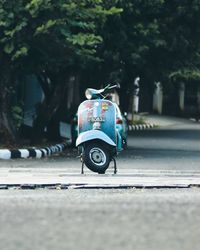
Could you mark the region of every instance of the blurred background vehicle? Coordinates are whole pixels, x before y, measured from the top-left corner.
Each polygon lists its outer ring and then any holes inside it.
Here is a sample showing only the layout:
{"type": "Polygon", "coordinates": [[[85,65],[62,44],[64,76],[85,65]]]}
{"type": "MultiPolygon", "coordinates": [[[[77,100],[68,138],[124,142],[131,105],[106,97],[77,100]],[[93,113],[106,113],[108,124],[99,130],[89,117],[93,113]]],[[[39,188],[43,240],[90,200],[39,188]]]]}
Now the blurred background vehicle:
{"type": "Polygon", "coordinates": [[[127,143],[128,127],[127,115],[126,113],[122,114],[118,105],[116,104],[115,103],[116,111],[116,128],[120,134],[122,138],[123,144],[123,148],[126,149],[127,147],[127,143]]]}

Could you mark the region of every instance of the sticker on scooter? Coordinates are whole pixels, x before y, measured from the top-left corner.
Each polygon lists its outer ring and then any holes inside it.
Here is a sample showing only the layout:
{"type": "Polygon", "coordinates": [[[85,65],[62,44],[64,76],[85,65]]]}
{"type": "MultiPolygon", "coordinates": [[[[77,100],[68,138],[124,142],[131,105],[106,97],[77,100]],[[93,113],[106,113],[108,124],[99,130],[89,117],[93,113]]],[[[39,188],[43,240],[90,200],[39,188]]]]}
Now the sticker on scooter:
{"type": "Polygon", "coordinates": [[[105,118],[101,117],[91,117],[90,116],[89,121],[94,122],[104,122],[105,120],[105,118]]]}

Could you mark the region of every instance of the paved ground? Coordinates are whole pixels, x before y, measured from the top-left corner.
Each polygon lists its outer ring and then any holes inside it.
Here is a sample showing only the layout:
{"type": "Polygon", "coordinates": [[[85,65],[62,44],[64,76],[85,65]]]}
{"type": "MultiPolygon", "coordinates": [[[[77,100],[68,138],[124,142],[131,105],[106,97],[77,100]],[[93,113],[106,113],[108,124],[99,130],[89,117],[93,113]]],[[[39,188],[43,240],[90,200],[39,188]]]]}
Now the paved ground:
{"type": "Polygon", "coordinates": [[[200,226],[200,194],[199,189],[193,188],[192,189],[138,190],[139,189],[119,190],[47,190],[27,191],[13,190],[0,192],[0,221],[1,225],[0,236],[0,250],[24,250],[35,249],[40,250],[71,249],[75,250],[82,249],[101,250],[120,249],[130,250],[134,249],[139,250],[199,250],[200,226]]]}
{"type": "Polygon", "coordinates": [[[147,114],[141,115],[143,114],[139,115],[148,123],[156,124],[157,125],[161,127],[171,127],[179,125],[191,123],[191,120],[194,124],[195,123],[194,120],[187,119],[178,117],[168,116],[147,114]]]}
{"type": "MultiPolygon", "coordinates": [[[[113,169],[107,170],[107,174],[103,175],[99,175],[86,170],[86,173],[83,175],[80,174],[80,167],[76,166],[73,171],[68,169],[55,167],[49,168],[50,167],[36,168],[23,168],[19,167],[9,168],[0,168],[0,188],[7,188],[13,185],[17,186],[26,184],[31,185],[35,185],[35,187],[54,185],[57,186],[61,185],[61,188],[81,188],[92,187],[109,188],[124,187],[122,188],[130,187],[134,187],[141,188],[145,187],[150,188],[157,187],[161,188],[168,187],[181,187],[200,186],[200,171],[184,170],[172,170],[140,169],[121,169],[117,175],[112,174],[113,169]]],[[[34,161],[36,165],[39,162],[34,161]]],[[[30,186],[31,188],[34,186],[30,186]]]]}

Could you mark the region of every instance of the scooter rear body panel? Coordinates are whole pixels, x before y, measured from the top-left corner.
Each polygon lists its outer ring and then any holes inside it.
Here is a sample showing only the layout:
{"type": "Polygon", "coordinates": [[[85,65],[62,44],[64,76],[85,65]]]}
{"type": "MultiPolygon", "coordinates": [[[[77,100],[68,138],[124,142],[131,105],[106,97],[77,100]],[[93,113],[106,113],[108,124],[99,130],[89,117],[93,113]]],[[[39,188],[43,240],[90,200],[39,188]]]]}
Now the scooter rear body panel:
{"type": "Polygon", "coordinates": [[[99,130],[106,134],[114,143],[115,144],[117,144],[116,127],[116,111],[115,107],[111,101],[107,100],[87,100],[80,104],[78,111],[78,133],[79,135],[84,132],[89,131],[93,131],[97,130],[95,127],[96,124],[100,126],[99,130]]]}

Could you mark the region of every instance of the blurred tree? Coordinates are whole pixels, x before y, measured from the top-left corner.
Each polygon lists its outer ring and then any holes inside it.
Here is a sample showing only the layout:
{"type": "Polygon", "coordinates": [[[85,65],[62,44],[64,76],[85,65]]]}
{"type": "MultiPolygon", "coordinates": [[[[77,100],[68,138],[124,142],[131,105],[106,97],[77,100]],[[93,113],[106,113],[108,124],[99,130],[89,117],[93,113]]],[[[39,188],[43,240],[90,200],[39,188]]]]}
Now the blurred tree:
{"type": "MultiPolygon", "coordinates": [[[[103,39],[102,45],[98,47],[98,56],[102,59],[98,65],[94,64],[93,72],[94,70],[93,78],[96,74],[97,81],[105,82],[110,81],[121,82],[121,88],[120,92],[123,109],[128,109],[129,101],[129,97],[132,93],[133,82],[136,76],[140,75],[142,80],[142,84],[144,84],[148,78],[148,85],[150,81],[149,75],[153,76],[154,74],[152,71],[151,62],[154,51],[157,51],[165,45],[165,41],[160,32],[160,26],[159,21],[164,2],[163,0],[150,0],[146,1],[140,0],[132,1],[113,0],[105,3],[107,7],[113,4],[118,8],[122,9],[124,10],[116,15],[109,16],[104,26],[100,29],[100,33],[103,39]]],[[[90,66],[90,71],[92,70],[90,66]]]]}
{"type": "Polygon", "coordinates": [[[167,43],[167,56],[170,67],[170,72],[169,77],[175,81],[200,80],[200,73],[199,69],[200,65],[200,21],[198,17],[200,14],[200,2],[196,0],[190,1],[185,0],[181,1],[176,0],[174,1],[167,1],[165,4],[165,8],[166,10],[164,20],[162,27],[165,34],[165,38],[167,43]],[[168,17],[170,13],[171,17],[168,17]]]}
{"type": "Polygon", "coordinates": [[[19,75],[35,74],[38,78],[45,94],[45,99],[38,107],[38,111],[37,116],[34,122],[33,137],[33,142],[40,140],[45,127],[59,106],[62,95],[65,91],[64,83],[69,75],[75,74],[89,62],[98,61],[99,59],[96,55],[96,50],[99,44],[102,43],[102,37],[97,34],[97,26],[102,25],[105,21],[107,16],[119,12],[114,6],[109,9],[104,9],[101,0],[60,0],[56,1],[52,0],[20,0],[16,2],[15,0],[6,1],[2,0],[0,3],[0,55],[1,59],[0,76],[0,85],[1,89],[0,100],[1,107],[0,112],[0,130],[4,131],[14,139],[13,129],[11,129],[12,120],[9,116],[10,110],[12,92],[11,90],[15,87],[14,83],[19,75]]]}
{"type": "Polygon", "coordinates": [[[109,16],[106,23],[101,31],[103,42],[102,46],[99,46],[99,57],[102,58],[97,71],[95,65],[95,72],[101,81],[107,81],[112,80],[121,82],[121,99],[123,108],[128,109],[129,101],[128,95],[130,95],[134,79],[138,74],[141,78],[141,87],[145,90],[143,101],[150,103],[154,86],[154,82],[158,81],[162,82],[165,90],[169,91],[172,85],[175,81],[199,80],[199,66],[200,60],[199,56],[200,42],[200,21],[198,17],[200,13],[200,2],[197,0],[190,1],[186,0],[181,1],[175,0],[137,0],[133,1],[129,0],[125,1],[121,0],[113,0],[106,3],[107,5],[115,3],[116,7],[123,9],[123,12],[113,16],[109,16]]]}

